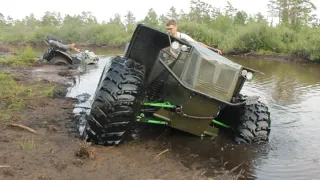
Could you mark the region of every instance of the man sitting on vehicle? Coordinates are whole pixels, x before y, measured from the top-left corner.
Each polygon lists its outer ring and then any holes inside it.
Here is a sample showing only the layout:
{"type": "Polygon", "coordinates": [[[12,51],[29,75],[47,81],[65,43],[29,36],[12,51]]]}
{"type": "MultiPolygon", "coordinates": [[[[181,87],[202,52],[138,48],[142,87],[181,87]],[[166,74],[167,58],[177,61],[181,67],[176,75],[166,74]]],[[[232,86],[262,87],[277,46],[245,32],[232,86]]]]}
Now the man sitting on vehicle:
{"type": "Polygon", "coordinates": [[[47,44],[55,47],[61,50],[67,52],[65,51],[69,51],[73,50],[77,52],[80,52],[80,49],[76,48],[75,45],[76,45],[75,43],[67,44],[68,45],[63,44],[63,43],[57,36],[50,34],[48,34],[45,38],[46,43],[49,43],[47,44]]]}
{"type": "Polygon", "coordinates": [[[67,44],[68,45],[63,44],[60,42],[53,40],[49,40],[49,43],[50,45],[55,47],[64,51],[71,51],[73,50],[77,52],[80,52],[80,49],[76,48],[75,45],[76,45],[75,43],[67,44]]]}
{"type": "MultiPolygon", "coordinates": [[[[189,36],[187,34],[183,33],[177,31],[178,27],[176,21],[174,20],[169,20],[166,25],[167,25],[167,30],[168,34],[169,34],[177,38],[183,39],[184,40],[190,43],[192,42],[196,42],[198,41],[196,41],[189,36]]],[[[221,50],[211,47],[201,42],[198,42],[199,43],[205,47],[213,50],[219,54],[221,55],[222,54],[221,50]]]]}

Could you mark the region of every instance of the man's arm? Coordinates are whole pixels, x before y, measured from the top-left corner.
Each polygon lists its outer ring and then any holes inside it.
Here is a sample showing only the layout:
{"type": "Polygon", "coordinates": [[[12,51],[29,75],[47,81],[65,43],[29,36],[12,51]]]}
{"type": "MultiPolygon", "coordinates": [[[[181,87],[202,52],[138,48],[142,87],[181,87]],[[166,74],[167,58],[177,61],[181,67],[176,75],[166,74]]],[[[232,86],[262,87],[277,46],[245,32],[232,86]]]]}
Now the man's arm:
{"type": "Polygon", "coordinates": [[[75,43],[70,43],[72,44],[68,44],[69,49],[70,51],[73,50],[79,53],[80,51],[80,49],[76,48],[74,44],[75,43]]]}
{"type": "Polygon", "coordinates": [[[182,33],[181,34],[181,39],[184,39],[189,42],[197,42],[203,46],[209,49],[211,49],[215,51],[216,52],[221,55],[222,53],[222,51],[218,49],[211,47],[201,42],[196,41],[192,38],[186,34],[182,33]]]}
{"type": "Polygon", "coordinates": [[[79,53],[80,51],[81,53],[81,50],[77,48],[73,47],[73,50],[79,53]]]}
{"type": "Polygon", "coordinates": [[[222,55],[222,51],[218,49],[211,47],[201,42],[199,42],[200,44],[209,49],[213,50],[219,54],[222,55]]]}

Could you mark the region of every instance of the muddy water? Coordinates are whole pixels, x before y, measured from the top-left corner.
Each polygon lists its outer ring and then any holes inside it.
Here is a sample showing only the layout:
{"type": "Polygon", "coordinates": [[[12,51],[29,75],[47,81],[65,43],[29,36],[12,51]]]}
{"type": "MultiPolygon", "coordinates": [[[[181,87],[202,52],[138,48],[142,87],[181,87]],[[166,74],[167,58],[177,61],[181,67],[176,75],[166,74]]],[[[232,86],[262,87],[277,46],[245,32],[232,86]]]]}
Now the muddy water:
{"type": "Polygon", "coordinates": [[[257,153],[255,160],[257,162],[252,164],[254,175],[260,179],[320,179],[320,153],[319,149],[320,145],[320,111],[319,107],[320,103],[320,65],[287,63],[259,60],[235,60],[246,66],[252,67],[265,73],[265,76],[258,76],[243,89],[243,93],[260,95],[270,108],[272,121],[272,128],[271,139],[268,149],[262,153],[257,153]]]}
{"type": "MultiPolygon", "coordinates": [[[[319,107],[320,103],[320,65],[287,63],[283,62],[254,59],[247,60],[230,57],[232,59],[241,64],[260,71],[265,75],[257,75],[251,82],[247,82],[242,91],[243,94],[254,95],[259,95],[262,101],[268,105],[271,113],[272,123],[272,129],[269,143],[262,146],[248,146],[244,145],[238,146],[232,144],[228,138],[224,136],[220,136],[214,139],[201,139],[185,133],[179,132],[175,132],[164,138],[156,138],[162,146],[167,147],[180,158],[182,163],[186,166],[204,169],[208,175],[219,173],[215,171],[215,167],[223,165],[228,170],[240,165],[236,172],[241,169],[245,170],[244,174],[247,179],[257,179],[261,180],[280,179],[320,179],[320,111],[319,107]]],[[[86,72],[78,77],[74,86],[69,89],[68,97],[77,97],[81,100],[74,112],[84,111],[85,107],[89,107],[103,67],[109,63],[110,59],[110,53],[100,48],[97,54],[105,54],[105,56],[101,57],[98,65],[87,67],[86,72]]],[[[159,134],[151,134],[142,138],[150,138],[159,136],[159,134]]]]}

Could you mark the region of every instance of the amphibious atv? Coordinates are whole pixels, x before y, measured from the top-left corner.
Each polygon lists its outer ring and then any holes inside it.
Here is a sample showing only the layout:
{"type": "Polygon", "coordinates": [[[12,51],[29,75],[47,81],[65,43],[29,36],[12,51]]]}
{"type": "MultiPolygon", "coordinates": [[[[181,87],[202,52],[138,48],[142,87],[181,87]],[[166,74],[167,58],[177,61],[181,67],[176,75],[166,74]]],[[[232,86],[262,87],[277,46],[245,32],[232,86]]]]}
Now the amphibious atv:
{"type": "Polygon", "coordinates": [[[123,57],[117,56],[113,58],[110,65],[106,65],[102,73],[94,96],[91,110],[88,115],[88,119],[85,132],[88,139],[98,144],[109,145],[117,145],[125,141],[131,134],[132,127],[142,122],[159,124],[164,125],[199,136],[216,136],[220,128],[231,128],[234,139],[237,143],[251,143],[259,141],[268,141],[270,130],[270,114],[267,106],[260,102],[256,96],[248,97],[239,93],[246,80],[251,80],[255,71],[238,64],[196,43],[188,43],[152,28],[139,24],[135,31],[123,57]]]}
{"type": "Polygon", "coordinates": [[[99,58],[92,52],[87,50],[79,52],[79,53],[72,54],[66,49],[66,45],[63,44],[61,40],[54,36],[49,38],[51,38],[52,39],[48,39],[48,35],[45,39],[45,41],[48,46],[48,47],[47,51],[43,54],[43,59],[48,60],[50,64],[59,65],[71,65],[83,63],[90,65],[91,64],[96,64],[99,60],[99,58]],[[54,40],[55,41],[50,41],[50,40],[54,40]]]}

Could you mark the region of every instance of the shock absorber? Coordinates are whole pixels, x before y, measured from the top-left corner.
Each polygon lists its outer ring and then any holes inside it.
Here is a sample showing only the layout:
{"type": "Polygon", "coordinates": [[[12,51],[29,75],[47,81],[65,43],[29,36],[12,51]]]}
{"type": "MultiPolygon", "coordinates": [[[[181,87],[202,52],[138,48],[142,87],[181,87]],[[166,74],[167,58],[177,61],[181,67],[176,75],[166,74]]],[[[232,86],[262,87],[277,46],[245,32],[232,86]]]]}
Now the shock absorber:
{"type": "Polygon", "coordinates": [[[159,99],[161,97],[160,92],[161,94],[160,90],[161,91],[163,85],[163,81],[159,80],[161,81],[158,81],[153,85],[149,95],[148,97],[149,101],[154,101],[155,99],[159,99]]]}

